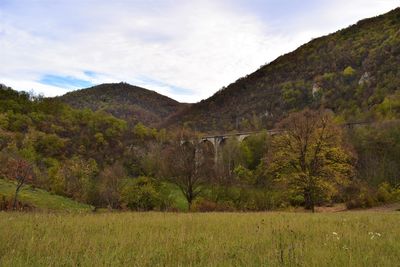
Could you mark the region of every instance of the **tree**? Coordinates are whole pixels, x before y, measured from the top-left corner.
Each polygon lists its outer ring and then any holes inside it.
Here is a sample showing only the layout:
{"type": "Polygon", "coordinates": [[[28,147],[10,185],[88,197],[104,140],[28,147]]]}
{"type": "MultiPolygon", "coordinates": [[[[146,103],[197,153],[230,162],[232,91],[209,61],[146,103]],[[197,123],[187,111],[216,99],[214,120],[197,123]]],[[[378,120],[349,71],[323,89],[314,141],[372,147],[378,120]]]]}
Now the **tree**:
{"type": "Polygon", "coordinates": [[[199,143],[195,135],[186,133],[185,135],[182,134],[180,138],[175,138],[175,140],[164,152],[164,156],[166,160],[165,171],[165,175],[169,181],[177,185],[184,195],[188,203],[189,209],[190,210],[193,200],[200,194],[203,187],[212,178],[214,169],[214,158],[212,148],[205,143],[199,143]]]}
{"type": "Polygon", "coordinates": [[[304,198],[305,207],[312,210],[314,213],[314,208],[318,201],[329,199],[338,194],[339,188],[347,184],[350,178],[354,175],[353,168],[353,158],[349,151],[345,151],[341,130],[338,126],[335,125],[330,114],[323,111],[314,111],[307,109],[300,112],[291,114],[278,125],[285,131],[281,134],[272,139],[272,146],[267,161],[268,171],[275,179],[278,183],[286,185],[288,189],[298,195],[302,195],[304,198]]]}
{"type": "Polygon", "coordinates": [[[400,121],[387,121],[380,123],[375,123],[366,127],[357,127],[349,131],[349,137],[357,153],[358,158],[357,165],[358,172],[357,173],[359,179],[366,182],[369,185],[376,188],[383,183],[388,183],[394,187],[400,185],[400,130],[400,121]]]}
{"type": "Polygon", "coordinates": [[[349,77],[355,75],[356,71],[350,66],[346,67],[343,71],[343,75],[349,77]]]}
{"type": "Polygon", "coordinates": [[[126,173],[124,167],[120,163],[116,163],[111,166],[105,167],[103,171],[101,171],[99,175],[100,179],[100,184],[99,188],[100,194],[103,199],[107,204],[108,207],[112,209],[118,208],[120,205],[120,199],[121,181],[126,177],[126,173]]]}
{"type": "Polygon", "coordinates": [[[15,210],[17,206],[17,200],[18,194],[20,190],[25,183],[33,180],[33,169],[32,164],[25,160],[21,158],[15,157],[17,158],[13,158],[9,159],[8,164],[8,178],[16,180],[17,184],[13,202],[13,209],[15,210]]]}
{"type": "Polygon", "coordinates": [[[241,149],[240,142],[235,138],[228,138],[221,143],[219,148],[221,157],[218,162],[218,173],[219,183],[226,185],[233,183],[233,173],[235,168],[238,164],[242,163],[241,154],[241,149]]]}
{"type": "Polygon", "coordinates": [[[96,195],[95,178],[98,173],[98,166],[95,160],[91,159],[87,160],[81,157],[75,156],[74,157],[64,162],[63,168],[60,170],[60,174],[65,182],[65,187],[66,195],[80,201],[92,204],[96,201],[96,195]]]}

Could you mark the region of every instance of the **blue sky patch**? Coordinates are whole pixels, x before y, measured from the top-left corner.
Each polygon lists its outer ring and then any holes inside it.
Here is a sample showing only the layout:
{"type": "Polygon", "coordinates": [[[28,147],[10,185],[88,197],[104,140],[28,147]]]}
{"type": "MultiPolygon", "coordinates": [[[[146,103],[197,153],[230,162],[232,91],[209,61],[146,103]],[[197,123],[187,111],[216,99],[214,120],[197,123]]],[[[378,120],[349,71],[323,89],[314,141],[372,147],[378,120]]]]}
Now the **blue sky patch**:
{"type": "MultiPolygon", "coordinates": [[[[79,79],[69,76],[60,76],[56,75],[46,74],[39,81],[40,83],[57,87],[64,88],[86,88],[92,86],[94,85],[89,81],[79,79]]],[[[85,73],[87,76],[86,72],[85,73]]]]}
{"type": "Polygon", "coordinates": [[[88,77],[93,78],[97,77],[97,73],[92,71],[84,71],[84,74],[88,77]]]}

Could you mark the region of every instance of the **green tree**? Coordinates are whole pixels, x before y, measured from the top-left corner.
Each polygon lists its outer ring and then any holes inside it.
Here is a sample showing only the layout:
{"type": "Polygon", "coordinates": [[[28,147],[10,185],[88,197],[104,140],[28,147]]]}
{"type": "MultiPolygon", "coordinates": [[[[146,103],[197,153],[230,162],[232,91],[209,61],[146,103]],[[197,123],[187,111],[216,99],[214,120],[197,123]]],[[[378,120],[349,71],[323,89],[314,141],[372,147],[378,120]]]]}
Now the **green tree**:
{"type": "Polygon", "coordinates": [[[350,66],[346,67],[343,71],[343,75],[347,77],[350,77],[355,75],[356,71],[350,66]]]}
{"type": "Polygon", "coordinates": [[[65,186],[67,195],[72,196],[73,198],[83,202],[90,203],[95,202],[95,195],[96,191],[95,184],[95,180],[94,180],[98,173],[98,167],[96,161],[92,159],[86,160],[80,157],[75,156],[71,159],[65,162],[62,170],[61,170],[66,186],[65,186]]]}
{"type": "Polygon", "coordinates": [[[344,149],[344,145],[340,128],[333,123],[332,116],[326,112],[318,111],[306,110],[292,114],[281,122],[279,126],[285,132],[273,138],[271,149],[267,159],[268,171],[275,179],[277,183],[283,184],[291,191],[295,194],[300,194],[304,197],[305,207],[313,211],[316,204],[323,200],[329,200],[340,192],[340,187],[345,186],[353,175],[353,158],[349,152],[344,149]]]}

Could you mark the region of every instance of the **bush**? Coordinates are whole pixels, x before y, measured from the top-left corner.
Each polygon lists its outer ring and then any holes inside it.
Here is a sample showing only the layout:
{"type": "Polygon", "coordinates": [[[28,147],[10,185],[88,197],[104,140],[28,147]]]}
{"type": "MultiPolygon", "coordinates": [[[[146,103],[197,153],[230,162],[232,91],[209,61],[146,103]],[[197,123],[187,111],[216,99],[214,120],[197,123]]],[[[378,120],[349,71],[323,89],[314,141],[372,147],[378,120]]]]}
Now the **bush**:
{"type": "Polygon", "coordinates": [[[305,202],[304,196],[302,195],[294,195],[289,197],[289,201],[290,205],[296,207],[303,206],[305,202]]]}
{"type": "Polygon", "coordinates": [[[396,187],[398,188],[393,189],[392,194],[393,200],[396,201],[400,201],[400,186],[396,187]]]}
{"type": "MultiPolygon", "coordinates": [[[[217,206],[212,210],[223,211],[239,210],[246,211],[260,211],[271,210],[281,206],[283,201],[283,197],[281,192],[271,191],[259,188],[255,188],[234,186],[221,186],[219,187],[214,187],[207,193],[203,194],[203,199],[208,199],[209,201],[214,202],[217,206]]],[[[202,203],[202,199],[199,197],[199,205],[202,203]]]]}
{"type": "Polygon", "coordinates": [[[400,201],[400,187],[392,187],[389,183],[385,182],[381,184],[380,184],[377,191],[377,200],[384,203],[398,201],[400,201]]]}
{"type": "Polygon", "coordinates": [[[347,209],[365,208],[369,208],[375,206],[377,201],[376,200],[371,192],[365,188],[361,188],[359,193],[354,196],[346,202],[346,205],[347,209]]]}
{"type": "Polygon", "coordinates": [[[128,208],[132,210],[141,211],[147,211],[155,209],[160,208],[161,202],[161,198],[159,193],[155,185],[151,179],[147,177],[140,177],[133,180],[130,180],[127,185],[124,186],[121,193],[121,198],[122,206],[128,208]]]}
{"type": "Polygon", "coordinates": [[[349,209],[365,208],[369,208],[375,205],[376,203],[376,202],[372,197],[367,195],[368,196],[363,196],[356,198],[353,199],[346,202],[346,208],[349,209]]]}
{"type": "Polygon", "coordinates": [[[350,66],[346,67],[343,71],[343,75],[348,77],[351,76],[355,75],[356,71],[350,66]]]}
{"type": "Polygon", "coordinates": [[[392,190],[391,186],[387,183],[385,183],[387,182],[383,183],[378,187],[377,194],[377,200],[384,203],[388,202],[392,200],[392,196],[391,192],[392,190]]]}
{"type": "Polygon", "coordinates": [[[372,206],[376,205],[376,199],[374,198],[374,194],[373,190],[370,189],[366,183],[360,180],[354,180],[350,185],[345,188],[344,196],[345,198],[345,202],[347,209],[366,208],[372,207],[372,206]]]}
{"type": "Polygon", "coordinates": [[[6,197],[6,196],[0,194],[0,211],[7,210],[9,206],[9,201],[6,197]]]}
{"type": "MultiPolygon", "coordinates": [[[[0,211],[5,211],[14,209],[13,208],[13,202],[14,198],[13,196],[7,197],[4,195],[0,194],[0,211]]],[[[30,211],[34,210],[34,207],[28,204],[24,203],[20,201],[17,201],[16,206],[16,210],[23,211],[30,211]]]]}
{"type": "Polygon", "coordinates": [[[192,205],[192,210],[195,211],[202,212],[223,211],[236,211],[234,203],[230,201],[216,202],[203,198],[199,197],[201,198],[196,199],[192,205]]]}
{"type": "Polygon", "coordinates": [[[267,191],[259,189],[254,189],[244,188],[241,190],[240,197],[236,203],[238,209],[248,211],[259,211],[272,210],[278,207],[282,204],[282,196],[280,193],[272,191],[267,191]]]}

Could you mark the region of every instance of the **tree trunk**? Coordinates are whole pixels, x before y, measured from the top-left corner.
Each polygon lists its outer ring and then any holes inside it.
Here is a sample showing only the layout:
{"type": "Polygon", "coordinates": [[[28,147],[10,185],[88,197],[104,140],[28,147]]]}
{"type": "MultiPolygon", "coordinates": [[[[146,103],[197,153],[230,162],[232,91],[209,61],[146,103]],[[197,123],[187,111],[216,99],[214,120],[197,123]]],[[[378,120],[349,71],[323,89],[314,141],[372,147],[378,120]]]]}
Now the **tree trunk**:
{"type": "Polygon", "coordinates": [[[17,192],[16,192],[14,197],[13,206],[13,210],[16,210],[17,200],[17,192]]]}
{"type": "Polygon", "coordinates": [[[313,195],[310,189],[305,189],[304,191],[305,207],[306,209],[311,210],[314,214],[315,210],[315,207],[313,195]]]}
{"type": "Polygon", "coordinates": [[[191,208],[194,197],[193,194],[193,189],[191,185],[192,184],[190,184],[187,191],[186,198],[188,202],[188,210],[191,211],[191,208]]]}
{"type": "Polygon", "coordinates": [[[20,187],[18,186],[15,192],[15,194],[13,204],[13,210],[16,210],[17,204],[17,198],[20,187]]]}

